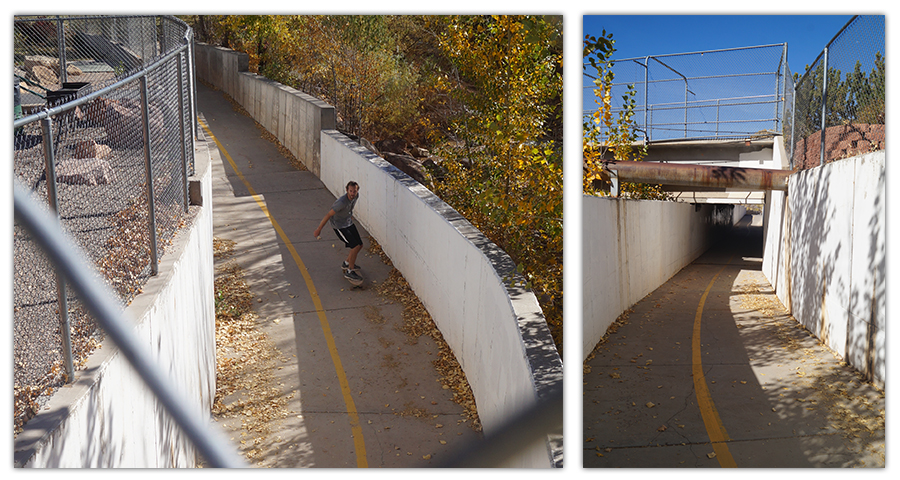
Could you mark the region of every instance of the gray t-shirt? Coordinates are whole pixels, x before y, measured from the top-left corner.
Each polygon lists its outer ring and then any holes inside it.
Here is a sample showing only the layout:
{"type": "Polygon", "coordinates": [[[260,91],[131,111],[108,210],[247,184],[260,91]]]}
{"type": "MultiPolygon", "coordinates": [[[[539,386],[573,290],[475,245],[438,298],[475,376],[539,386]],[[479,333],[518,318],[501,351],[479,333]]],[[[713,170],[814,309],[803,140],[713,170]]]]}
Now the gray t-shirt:
{"type": "Polygon", "coordinates": [[[332,206],[332,210],[336,213],[331,218],[332,226],[337,229],[346,228],[353,224],[352,217],[353,208],[359,198],[358,194],[352,201],[348,199],[347,194],[344,194],[336,200],[332,206]]]}

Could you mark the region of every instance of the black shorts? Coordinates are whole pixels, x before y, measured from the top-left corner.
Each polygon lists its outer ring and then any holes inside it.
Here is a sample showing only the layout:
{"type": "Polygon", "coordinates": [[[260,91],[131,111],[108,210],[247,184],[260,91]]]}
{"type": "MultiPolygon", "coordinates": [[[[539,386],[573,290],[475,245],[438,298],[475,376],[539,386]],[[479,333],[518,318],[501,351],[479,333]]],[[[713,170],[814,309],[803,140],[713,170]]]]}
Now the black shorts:
{"type": "Polygon", "coordinates": [[[363,244],[355,224],[352,224],[348,227],[334,230],[337,235],[345,244],[347,248],[354,248],[363,244]]]}

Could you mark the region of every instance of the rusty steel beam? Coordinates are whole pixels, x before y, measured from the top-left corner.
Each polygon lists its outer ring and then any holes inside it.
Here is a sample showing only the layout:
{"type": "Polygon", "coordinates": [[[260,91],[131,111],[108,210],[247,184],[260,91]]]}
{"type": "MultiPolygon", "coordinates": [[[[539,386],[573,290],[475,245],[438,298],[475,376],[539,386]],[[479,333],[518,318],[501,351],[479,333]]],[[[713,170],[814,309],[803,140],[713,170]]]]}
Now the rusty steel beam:
{"type": "Polygon", "coordinates": [[[723,188],[752,191],[765,190],[787,190],[788,177],[793,172],[786,170],[760,169],[704,165],[625,161],[624,162],[610,161],[604,163],[604,170],[611,171],[611,176],[617,176],[620,182],[642,183],[713,188],[723,188]]]}

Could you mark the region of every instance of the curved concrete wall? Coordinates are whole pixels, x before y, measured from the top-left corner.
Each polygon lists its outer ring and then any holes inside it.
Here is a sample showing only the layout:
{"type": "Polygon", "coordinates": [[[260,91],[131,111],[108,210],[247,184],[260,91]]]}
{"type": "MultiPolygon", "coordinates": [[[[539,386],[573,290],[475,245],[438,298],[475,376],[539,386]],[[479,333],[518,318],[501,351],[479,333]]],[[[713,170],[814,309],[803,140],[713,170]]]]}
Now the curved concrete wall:
{"type": "MultiPolygon", "coordinates": [[[[479,415],[486,433],[491,433],[510,415],[526,407],[562,384],[562,364],[534,293],[503,279],[512,278],[523,284],[511,259],[458,213],[428,190],[392,165],[336,131],[322,131],[322,182],[337,196],[342,195],[347,181],[354,180],[360,184],[360,200],[354,211],[357,220],[376,238],[420,298],[463,367],[476,399],[479,415]]],[[[513,467],[549,467],[561,460],[561,445],[551,441],[519,457],[513,467]]]]}
{"type": "MultiPolygon", "coordinates": [[[[715,206],[706,204],[697,211],[693,204],[663,201],[631,200],[606,197],[583,196],[583,264],[590,267],[583,269],[583,359],[588,356],[610,326],[621,313],[664,283],[676,273],[699,257],[711,244],[716,223],[715,206]]],[[[719,221],[733,221],[731,217],[719,221]]]]}
{"type": "MultiPolygon", "coordinates": [[[[43,410],[28,422],[14,441],[15,467],[94,468],[122,468],[195,467],[198,459],[192,444],[158,402],[155,396],[112,342],[104,342],[102,347],[90,356],[84,370],[76,370],[76,382],[58,390],[43,410]]],[[[192,180],[206,201],[194,219],[177,234],[165,255],[160,257],[159,274],[143,285],[143,290],[125,310],[125,318],[135,319],[135,332],[175,385],[192,404],[188,405],[201,418],[209,418],[215,391],[216,368],[215,341],[214,272],[212,246],[211,170],[208,151],[202,146],[195,153],[195,176],[192,180]]]]}
{"type": "Polygon", "coordinates": [[[830,163],[794,174],[790,177],[788,194],[774,192],[768,199],[766,210],[768,216],[763,268],[779,297],[795,318],[850,364],[883,387],[886,381],[886,315],[885,150],[830,163]]]}

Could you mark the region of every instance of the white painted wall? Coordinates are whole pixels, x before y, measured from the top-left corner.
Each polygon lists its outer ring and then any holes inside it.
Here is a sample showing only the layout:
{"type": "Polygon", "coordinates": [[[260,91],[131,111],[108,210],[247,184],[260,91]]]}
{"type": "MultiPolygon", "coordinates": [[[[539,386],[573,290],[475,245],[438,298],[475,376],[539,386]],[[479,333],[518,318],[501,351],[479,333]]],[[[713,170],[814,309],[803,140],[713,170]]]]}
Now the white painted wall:
{"type": "Polygon", "coordinates": [[[252,73],[248,72],[249,58],[246,54],[223,48],[197,43],[195,49],[197,77],[226,93],[246,110],[252,117],[277,138],[282,145],[286,148],[312,172],[318,176],[320,165],[320,141],[319,132],[324,129],[334,129],[336,120],[334,107],[318,99],[293,88],[252,73]]]}
{"type": "Polygon", "coordinates": [[[885,383],[886,265],[885,220],[885,151],[880,151],[831,163],[791,175],[787,198],[782,194],[771,194],[766,206],[767,218],[764,271],[784,304],[789,306],[794,317],[849,363],[881,385],[885,383]]]}
{"type": "MultiPolygon", "coordinates": [[[[117,348],[108,342],[90,356],[84,370],[77,370],[74,384],[59,389],[42,411],[28,422],[14,441],[14,459],[16,467],[58,468],[126,468],[195,467],[198,459],[193,446],[176,425],[117,348]]],[[[198,417],[209,419],[215,392],[215,319],[212,240],[211,170],[208,151],[203,148],[195,152],[195,181],[199,182],[204,202],[193,222],[181,230],[160,260],[159,273],[144,285],[143,290],[125,310],[124,318],[135,319],[135,332],[185,398],[198,417]]]]}
{"type": "Polygon", "coordinates": [[[698,257],[710,246],[713,226],[710,220],[715,206],[704,204],[698,212],[694,205],[675,202],[624,199],[587,196],[583,197],[583,313],[583,358],[587,357],[618,316],[698,257]]]}
{"type": "MultiPolygon", "coordinates": [[[[425,188],[384,160],[333,130],[322,132],[321,180],[335,196],[343,195],[347,181],[354,180],[360,184],[360,200],[354,212],[356,219],[375,237],[422,301],[459,361],[472,388],[485,433],[490,435],[509,416],[531,404],[562,381],[562,365],[538,302],[531,291],[505,284],[504,277],[515,275],[515,266],[510,258],[459,214],[425,188]]],[[[512,466],[521,467],[550,467],[555,457],[561,458],[561,445],[551,441],[519,456],[512,466]]]]}

